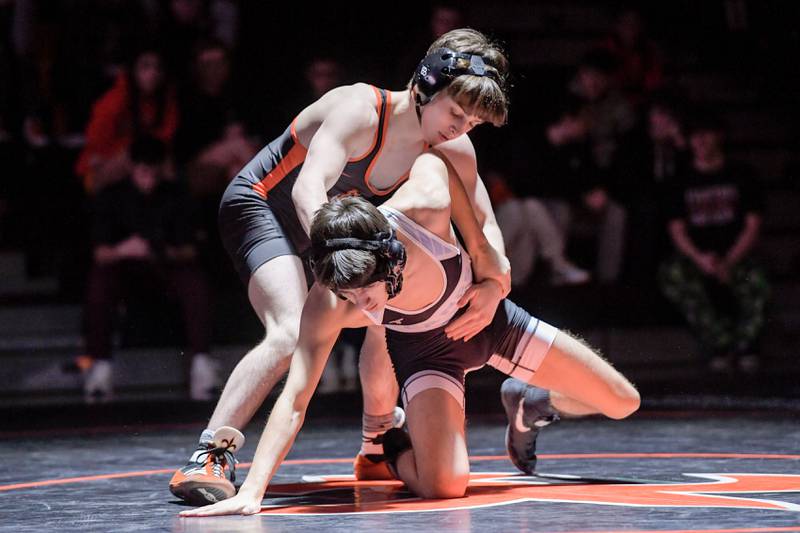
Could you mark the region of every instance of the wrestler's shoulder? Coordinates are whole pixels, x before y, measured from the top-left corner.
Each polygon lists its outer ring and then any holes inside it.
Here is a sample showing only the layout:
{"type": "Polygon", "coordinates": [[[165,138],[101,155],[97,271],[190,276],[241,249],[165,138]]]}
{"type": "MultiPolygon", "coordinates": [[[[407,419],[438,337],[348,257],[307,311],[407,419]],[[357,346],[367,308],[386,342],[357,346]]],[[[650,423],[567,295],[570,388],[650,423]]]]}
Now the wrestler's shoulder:
{"type": "Polygon", "coordinates": [[[377,121],[378,117],[376,104],[377,100],[373,86],[363,83],[358,83],[350,85],[336,87],[321,97],[317,102],[315,106],[328,113],[335,111],[340,114],[343,113],[371,121],[377,121]]]}

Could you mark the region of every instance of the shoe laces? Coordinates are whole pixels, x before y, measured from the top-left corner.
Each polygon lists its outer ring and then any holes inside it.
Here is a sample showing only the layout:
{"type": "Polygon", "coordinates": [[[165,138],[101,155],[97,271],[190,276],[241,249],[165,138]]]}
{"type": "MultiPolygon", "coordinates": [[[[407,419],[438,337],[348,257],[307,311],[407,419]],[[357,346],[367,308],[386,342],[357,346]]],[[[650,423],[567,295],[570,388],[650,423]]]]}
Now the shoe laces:
{"type": "Polygon", "coordinates": [[[198,463],[204,463],[210,459],[214,462],[212,469],[214,473],[217,477],[224,477],[224,468],[226,464],[229,466],[230,476],[230,481],[235,483],[235,472],[238,461],[235,457],[231,449],[235,447],[232,442],[222,446],[209,446],[205,448],[198,448],[201,450],[196,459],[198,463]]]}

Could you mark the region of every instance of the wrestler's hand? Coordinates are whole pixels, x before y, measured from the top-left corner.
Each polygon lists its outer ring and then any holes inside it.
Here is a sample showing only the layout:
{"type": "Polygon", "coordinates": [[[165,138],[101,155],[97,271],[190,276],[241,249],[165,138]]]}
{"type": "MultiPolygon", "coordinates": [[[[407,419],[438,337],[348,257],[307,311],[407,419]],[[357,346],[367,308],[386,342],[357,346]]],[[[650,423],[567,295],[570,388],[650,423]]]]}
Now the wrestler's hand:
{"type": "Polygon", "coordinates": [[[502,255],[493,247],[488,243],[477,252],[471,256],[473,272],[476,280],[480,282],[487,280],[495,280],[500,286],[502,290],[502,297],[506,297],[509,293],[511,289],[511,268],[510,263],[506,256],[502,255]]]}
{"type": "Polygon", "coordinates": [[[451,339],[468,341],[490,324],[495,314],[498,305],[504,297],[502,288],[498,282],[493,279],[489,279],[471,286],[464,294],[458,302],[459,308],[469,304],[469,308],[459,317],[451,322],[445,329],[445,334],[451,339]]]}
{"type": "Polygon", "coordinates": [[[233,497],[213,504],[180,512],[180,517],[198,517],[239,514],[240,515],[252,515],[258,513],[261,509],[262,497],[254,497],[241,492],[233,497]]]}

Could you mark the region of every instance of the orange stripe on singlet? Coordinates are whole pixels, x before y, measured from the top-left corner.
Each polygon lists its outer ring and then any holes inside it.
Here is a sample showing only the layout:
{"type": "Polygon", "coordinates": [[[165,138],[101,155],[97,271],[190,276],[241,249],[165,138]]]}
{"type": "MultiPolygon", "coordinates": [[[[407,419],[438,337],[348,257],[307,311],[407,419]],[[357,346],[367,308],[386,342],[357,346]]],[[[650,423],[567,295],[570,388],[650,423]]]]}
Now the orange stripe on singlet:
{"type": "Polygon", "coordinates": [[[295,122],[293,121],[291,127],[291,133],[294,143],[292,147],[273,170],[266,175],[259,183],[253,185],[253,190],[262,198],[266,199],[269,191],[273,188],[293,170],[303,163],[307,153],[307,149],[299,143],[295,129],[295,122]]]}

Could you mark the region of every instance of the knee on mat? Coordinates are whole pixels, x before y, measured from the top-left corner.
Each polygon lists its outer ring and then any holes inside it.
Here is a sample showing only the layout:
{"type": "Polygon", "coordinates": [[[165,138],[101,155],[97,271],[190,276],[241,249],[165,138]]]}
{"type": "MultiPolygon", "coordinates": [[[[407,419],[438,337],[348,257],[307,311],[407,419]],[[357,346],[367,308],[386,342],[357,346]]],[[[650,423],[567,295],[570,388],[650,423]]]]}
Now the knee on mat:
{"type": "Polygon", "coordinates": [[[441,472],[429,476],[425,476],[420,480],[422,485],[420,496],[427,499],[440,499],[459,498],[464,496],[468,482],[468,474],[464,475],[459,475],[447,472],[441,472]]]}

